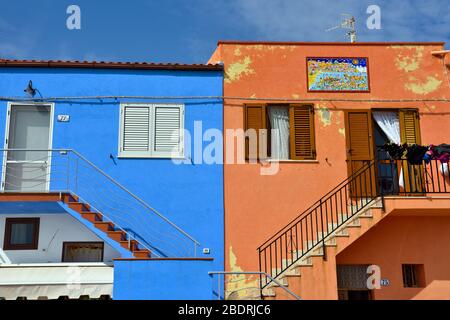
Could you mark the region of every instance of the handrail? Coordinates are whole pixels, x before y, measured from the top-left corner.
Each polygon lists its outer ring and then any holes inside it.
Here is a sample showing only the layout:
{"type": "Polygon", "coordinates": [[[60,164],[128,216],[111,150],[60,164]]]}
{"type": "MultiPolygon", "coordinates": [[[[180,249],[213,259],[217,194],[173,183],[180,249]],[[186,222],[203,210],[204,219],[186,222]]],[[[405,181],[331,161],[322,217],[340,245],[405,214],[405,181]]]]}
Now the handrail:
{"type": "MultiPolygon", "coordinates": [[[[96,190],[97,195],[103,193],[97,200],[101,202],[101,207],[105,206],[105,199],[100,199],[110,191],[112,185],[120,189],[115,190],[118,195],[117,191],[121,190],[122,198],[132,197],[124,200],[129,200],[133,199],[141,206],[141,210],[148,210],[153,213],[155,217],[178,232],[180,237],[184,237],[194,245],[194,251],[193,255],[196,256],[197,246],[200,246],[200,242],[183,230],[157,210],[148,204],[142,199],[133,193],[97,166],[74,149],[58,148],[60,149],[36,149],[13,148],[9,149],[0,149],[2,153],[5,163],[13,163],[7,158],[9,153],[18,152],[41,152],[44,158],[50,161],[56,156],[52,153],[57,153],[59,156],[72,154],[76,157],[72,158],[67,158],[61,167],[57,168],[62,170],[54,174],[55,165],[52,163],[47,166],[53,168],[51,172],[31,177],[37,182],[41,184],[53,182],[60,184],[67,183],[63,188],[57,189],[53,188],[52,191],[64,189],[82,198],[76,190],[69,190],[69,183],[75,183],[75,185],[70,185],[71,188],[78,189],[78,175],[85,174],[89,178],[85,181],[93,181],[104,178],[111,182],[111,186],[106,186],[100,190],[96,190]],[[88,173],[82,173],[78,172],[78,168],[86,169],[91,168],[101,176],[92,176],[92,172],[88,173]],[[76,173],[71,172],[71,159],[76,161],[76,173]],[[74,174],[75,182],[71,180],[70,175],[74,174]],[[81,162],[77,161],[77,157],[81,162]]],[[[12,172],[6,174],[12,178],[19,178],[14,172],[15,168],[11,168],[12,172]]],[[[37,164],[35,159],[20,161],[23,163],[37,164]]],[[[128,203],[128,201],[122,201],[122,206],[131,208],[133,204],[128,203]]],[[[125,231],[120,225],[120,223],[115,223],[118,228],[125,231]]],[[[103,216],[113,222],[107,215],[105,211],[103,216]]],[[[158,237],[156,229],[153,233],[153,237],[158,237]]],[[[115,216],[116,220],[124,219],[119,216],[115,216]]],[[[12,188],[16,187],[13,182],[10,182],[12,188]]],[[[89,199],[83,199],[87,203],[89,203],[89,199]]],[[[175,242],[172,247],[178,247],[175,242]]],[[[172,237],[178,237],[175,233],[172,237]]],[[[97,207],[90,203],[93,208],[97,207]]],[[[14,189],[7,191],[17,191],[14,189]]],[[[98,208],[99,213],[102,209],[98,208]]],[[[58,157],[55,161],[59,161],[58,157]]],[[[3,170],[7,170],[4,166],[3,170]]],[[[142,223],[147,223],[143,220],[142,223]]],[[[177,250],[181,249],[180,246],[177,250]]]]}
{"type": "Polygon", "coordinates": [[[172,226],[183,234],[195,243],[195,244],[200,245],[200,243],[195,239],[167,218],[154,208],[149,205],[143,200],[139,197],[127,189],[118,182],[111,177],[106,173],[79,153],[76,151],[72,149],[67,149],[72,152],[89,164],[95,169],[124,191],[141,203],[144,206],[155,213],[157,215],[172,226]]]}
{"type": "Polygon", "coordinates": [[[377,160],[373,159],[372,159],[354,172],[348,177],[344,180],[342,181],[318,200],[315,202],[309,207],[283,227],[275,234],[268,239],[262,244],[258,247],[258,249],[262,248],[267,243],[278,235],[282,230],[287,228],[298,220],[304,215],[308,212],[320,205],[322,199],[327,198],[337,189],[347,182],[351,179],[357,176],[372,165],[377,160]]]}
{"type": "MultiPolygon", "coordinates": [[[[435,159],[428,163],[410,164],[407,159],[385,160],[379,160],[375,158],[366,163],[349,177],[340,183],[272,236],[257,248],[259,256],[259,267],[261,271],[268,271],[274,279],[294,264],[322,245],[322,254],[326,260],[325,240],[343,225],[369,205],[380,196],[384,207],[384,196],[391,195],[401,195],[435,193],[450,193],[450,175],[448,163],[442,163],[435,159]]],[[[267,278],[265,283],[261,282],[261,288],[267,286],[272,280],[267,278]]]]}
{"type": "MultiPolygon", "coordinates": [[[[264,276],[268,278],[281,288],[287,293],[293,297],[297,300],[301,300],[301,298],[282,284],[276,279],[267,273],[259,271],[238,272],[228,271],[211,271],[207,274],[211,276],[214,275],[255,275],[264,276]]],[[[219,297],[220,299],[220,295],[219,293],[219,297]]]]}

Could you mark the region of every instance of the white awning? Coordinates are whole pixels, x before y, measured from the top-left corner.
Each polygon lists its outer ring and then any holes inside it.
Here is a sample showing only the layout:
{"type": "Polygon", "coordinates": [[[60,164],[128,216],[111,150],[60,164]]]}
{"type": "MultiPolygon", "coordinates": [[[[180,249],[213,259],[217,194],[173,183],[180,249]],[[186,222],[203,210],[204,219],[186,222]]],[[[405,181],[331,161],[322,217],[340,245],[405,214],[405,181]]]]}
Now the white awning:
{"type": "Polygon", "coordinates": [[[25,297],[29,300],[44,299],[56,299],[61,296],[67,296],[75,300],[81,296],[88,296],[91,298],[98,298],[103,295],[108,295],[112,297],[113,287],[113,267],[102,263],[61,263],[59,264],[16,264],[0,265],[0,297],[9,300],[25,297]]]}

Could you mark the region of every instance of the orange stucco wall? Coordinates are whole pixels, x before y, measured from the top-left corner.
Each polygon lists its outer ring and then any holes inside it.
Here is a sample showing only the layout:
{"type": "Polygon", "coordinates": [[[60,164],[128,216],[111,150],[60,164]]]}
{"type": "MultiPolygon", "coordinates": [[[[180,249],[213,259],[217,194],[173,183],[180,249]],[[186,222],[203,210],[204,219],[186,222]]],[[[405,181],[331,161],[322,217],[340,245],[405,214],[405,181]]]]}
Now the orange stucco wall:
{"type": "MultiPolygon", "coordinates": [[[[344,109],[384,108],[419,108],[421,117],[420,124],[423,144],[450,142],[450,105],[446,102],[330,102],[325,99],[450,99],[450,92],[442,58],[431,56],[431,51],[443,49],[443,44],[436,43],[422,44],[365,44],[237,43],[220,43],[209,62],[224,62],[225,68],[224,93],[225,97],[288,99],[295,103],[306,98],[315,100],[315,131],[317,154],[317,161],[307,162],[281,162],[279,172],[275,175],[261,176],[259,164],[225,164],[225,214],[226,270],[258,270],[257,247],[347,176],[346,159],[344,109]],[[306,60],[307,56],[340,57],[369,57],[370,93],[307,93],[306,60]]],[[[252,100],[224,99],[224,129],[242,129],[244,123],[243,104],[252,100]]],[[[225,137],[226,145],[230,143],[225,137]]]]}
{"type": "Polygon", "coordinates": [[[358,264],[378,265],[381,270],[381,279],[389,279],[389,285],[372,291],[375,299],[450,299],[450,255],[450,216],[430,216],[423,214],[419,216],[389,216],[337,256],[336,260],[337,264],[351,265],[358,264]],[[402,264],[424,264],[425,286],[422,288],[404,288],[402,274],[402,264]]]}

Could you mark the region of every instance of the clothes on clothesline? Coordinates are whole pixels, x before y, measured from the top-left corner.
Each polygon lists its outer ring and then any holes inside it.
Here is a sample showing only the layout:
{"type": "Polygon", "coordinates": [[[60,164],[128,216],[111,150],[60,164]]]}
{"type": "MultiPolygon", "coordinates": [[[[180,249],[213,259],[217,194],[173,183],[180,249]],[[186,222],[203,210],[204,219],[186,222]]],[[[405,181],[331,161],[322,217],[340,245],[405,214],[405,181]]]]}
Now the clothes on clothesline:
{"type": "Polygon", "coordinates": [[[387,152],[393,160],[407,159],[408,163],[414,165],[418,165],[425,161],[425,163],[429,163],[432,160],[437,160],[443,163],[448,163],[450,159],[450,144],[441,144],[437,146],[431,145],[427,146],[423,146],[415,144],[410,145],[404,144],[386,143],[381,149],[387,152]]]}

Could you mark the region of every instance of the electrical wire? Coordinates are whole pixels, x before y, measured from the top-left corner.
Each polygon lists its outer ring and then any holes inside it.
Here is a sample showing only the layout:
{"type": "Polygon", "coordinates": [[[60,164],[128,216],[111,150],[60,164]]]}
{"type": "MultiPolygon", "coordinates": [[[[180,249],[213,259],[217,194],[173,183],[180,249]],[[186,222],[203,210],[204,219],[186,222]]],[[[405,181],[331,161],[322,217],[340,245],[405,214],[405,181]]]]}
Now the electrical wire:
{"type": "Polygon", "coordinates": [[[358,98],[354,99],[342,98],[298,98],[294,99],[290,98],[277,98],[269,97],[263,98],[247,97],[225,96],[130,96],[122,95],[120,96],[68,96],[39,98],[28,98],[16,97],[0,96],[0,101],[23,102],[47,102],[66,101],[89,100],[99,100],[103,102],[102,100],[136,99],[137,100],[233,100],[250,101],[299,102],[362,102],[375,103],[396,102],[400,103],[415,102],[450,102],[450,99],[444,98],[412,99],[364,99],[358,98]]]}

